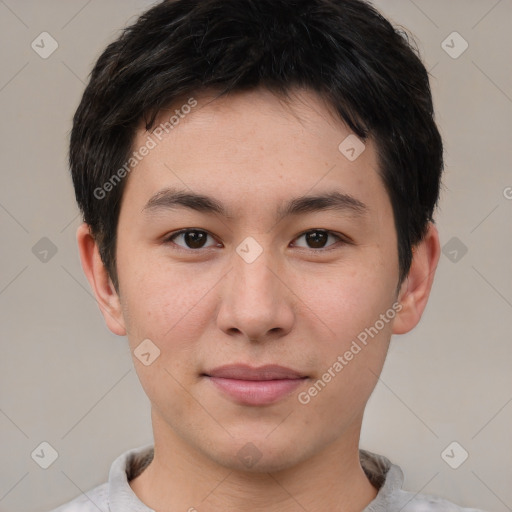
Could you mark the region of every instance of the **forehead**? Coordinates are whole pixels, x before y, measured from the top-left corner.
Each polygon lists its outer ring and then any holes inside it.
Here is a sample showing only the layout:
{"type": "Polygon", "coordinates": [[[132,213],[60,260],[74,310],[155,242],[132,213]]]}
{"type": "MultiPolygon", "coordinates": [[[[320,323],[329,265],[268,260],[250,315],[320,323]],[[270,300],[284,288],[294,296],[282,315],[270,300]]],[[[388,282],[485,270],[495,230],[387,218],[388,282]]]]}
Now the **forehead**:
{"type": "Polygon", "coordinates": [[[308,90],[296,90],[287,101],[264,88],[220,97],[209,94],[181,97],[171,108],[161,112],[149,133],[139,127],[132,149],[142,148],[151,138],[152,148],[137,165],[136,171],[130,174],[125,194],[135,194],[148,199],[167,186],[191,190],[218,198],[238,211],[254,206],[253,202],[265,200],[268,204],[283,201],[285,197],[304,195],[308,192],[332,189],[351,196],[375,209],[377,201],[386,202],[387,195],[379,175],[377,159],[373,141],[369,139],[363,144],[344,123],[333,115],[333,109],[317,94],[308,90]]]}

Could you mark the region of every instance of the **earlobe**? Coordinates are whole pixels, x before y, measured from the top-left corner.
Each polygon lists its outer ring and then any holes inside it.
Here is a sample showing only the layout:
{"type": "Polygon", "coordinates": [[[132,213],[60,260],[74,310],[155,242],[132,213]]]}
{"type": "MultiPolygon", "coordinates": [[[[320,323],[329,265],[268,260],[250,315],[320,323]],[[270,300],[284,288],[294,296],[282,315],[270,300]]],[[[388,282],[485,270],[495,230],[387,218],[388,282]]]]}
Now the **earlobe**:
{"type": "Polygon", "coordinates": [[[97,302],[103,315],[108,328],[115,334],[122,336],[126,335],[126,329],[119,297],[111,280],[99,253],[99,250],[96,242],[90,231],[89,227],[86,223],[82,223],[78,228],[76,234],[82,268],[88,280],[97,302]]]}
{"type": "Polygon", "coordinates": [[[403,283],[399,295],[398,300],[402,306],[402,308],[396,317],[393,326],[393,334],[403,334],[408,332],[414,328],[419,322],[427,304],[440,255],[440,245],[438,231],[434,224],[430,223],[427,233],[423,239],[414,247],[411,267],[407,277],[403,283]]]}

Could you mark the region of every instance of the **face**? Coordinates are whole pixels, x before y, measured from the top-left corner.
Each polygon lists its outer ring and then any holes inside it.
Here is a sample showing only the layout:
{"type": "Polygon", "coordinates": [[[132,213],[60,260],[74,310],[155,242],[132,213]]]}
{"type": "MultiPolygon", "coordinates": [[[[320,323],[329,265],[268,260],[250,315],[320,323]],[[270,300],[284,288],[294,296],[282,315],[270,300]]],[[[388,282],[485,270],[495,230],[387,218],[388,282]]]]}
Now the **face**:
{"type": "MultiPolygon", "coordinates": [[[[351,132],[342,123],[332,118],[326,105],[312,92],[298,91],[288,106],[270,93],[259,90],[210,101],[212,97],[196,97],[197,105],[168,132],[152,134],[156,144],[128,176],[118,223],[117,264],[122,321],[127,331],[136,371],[152,405],[155,439],[178,439],[209,460],[229,468],[247,468],[246,453],[258,458],[257,471],[273,471],[301,463],[339,440],[357,438],[365,405],[382,368],[397,311],[398,254],[392,207],[379,174],[374,144],[368,140],[361,155],[338,147],[351,132]],[[254,374],[258,381],[248,382],[243,375],[215,373],[215,369],[227,365],[244,365],[254,368],[275,364],[295,372],[254,374]],[[142,346],[147,354],[143,364],[136,355],[142,346]]],[[[148,132],[139,131],[133,147],[147,145],[148,132]]]]}

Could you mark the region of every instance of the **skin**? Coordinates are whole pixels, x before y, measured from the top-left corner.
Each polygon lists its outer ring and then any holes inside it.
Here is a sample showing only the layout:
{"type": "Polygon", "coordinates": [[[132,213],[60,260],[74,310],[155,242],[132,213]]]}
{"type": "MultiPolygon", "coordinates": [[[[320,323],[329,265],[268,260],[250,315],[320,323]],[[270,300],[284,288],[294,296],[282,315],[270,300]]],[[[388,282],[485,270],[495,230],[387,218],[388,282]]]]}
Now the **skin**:
{"type": "MultiPolygon", "coordinates": [[[[311,91],[297,90],[288,106],[268,91],[258,90],[216,99],[197,95],[198,104],[137,166],[127,178],[118,225],[117,259],[119,294],[111,283],[87,224],[79,227],[77,235],[82,264],[109,329],[120,336],[127,335],[132,353],[148,337],[160,350],[160,356],[148,367],[133,356],[135,370],[151,403],[155,451],[154,461],[129,484],[142,501],[157,511],[185,510],[212,511],[361,511],[378,493],[370,483],[359,464],[358,447],[363,411],[383,367],[391,335],[409,332],[419,321],[428,299],[440,253],[437,229],[431,224],[424,240],[415,247],[412,267],[397,296],[398,252],[391,204],[380,177],[374,143],[369,139],[362,154],[352,163],[337,148],[351,131],[331,115],[326,104],[311,91]],[[275,363],[298,370],[308,377],[297,390],[273,404],[258,407],[236,403],[218,390],[202,373],[219,365],[242,362],[254,366],[275,363]],[[350,195],[366,205],[366,215],[359,216],[349,211],[324,210],[275,220],[276,209],[292,197],[334,190],[350,195]],[[402,309],[307,405],[299,402],[298,394],[310,388],[349,348],[359,334],[374,323],[398,301],[402,309]],[[225,205],[232,217],[180,208],[149,211],[143,207],[153,195],[169,186],[212,196],[225,205]],[[183,236],[168,240],[171,234],[188,227],[209,233],[203,248],[191,248],[183,236]],[[235,250],[248,235],[256,239],[263,252],[249,264],[235,250]],[[322,228],[347,238],[345,244],[334,236],[315,246],[302,234],[322,228]],[[237,453],[248,443],[254,443],[261,458],[250,468],[237,453]]],[[[133,147],[142,146],[148,134],[140,128],[133,147]]]]}

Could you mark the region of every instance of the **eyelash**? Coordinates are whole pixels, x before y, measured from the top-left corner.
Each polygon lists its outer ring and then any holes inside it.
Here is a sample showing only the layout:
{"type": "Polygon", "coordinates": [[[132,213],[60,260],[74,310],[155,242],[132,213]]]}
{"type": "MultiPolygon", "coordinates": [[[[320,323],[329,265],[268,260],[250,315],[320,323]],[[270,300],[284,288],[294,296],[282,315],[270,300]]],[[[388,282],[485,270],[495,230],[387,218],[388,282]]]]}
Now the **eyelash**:
{"type": "MultiPolygon", "coordinates": [[[[303,247],[298,247],[303,251],[316,254],[321,253],[335,249],[339,242],[345,245],[352,243],[348,238],[340,234],[327,230],[318,228],[316,229],[310,229],[303,232],[297,236],[295,240],[309,233],[321,232],[335,237],[339,240],[326,248],[320,248],[316,249],[303,247]]],[[[176,250],[187,252],[197,252],[214,248],[213,246],[211,247],[201,248],[197,249],[185,248],[175,243],[174,239],[180,235],[192,232],[205,233],[213,238],[213,235],[202,229],[187,228],[172,233],[165,238],[164,242],[172,244],[176,250]]]]}

